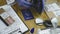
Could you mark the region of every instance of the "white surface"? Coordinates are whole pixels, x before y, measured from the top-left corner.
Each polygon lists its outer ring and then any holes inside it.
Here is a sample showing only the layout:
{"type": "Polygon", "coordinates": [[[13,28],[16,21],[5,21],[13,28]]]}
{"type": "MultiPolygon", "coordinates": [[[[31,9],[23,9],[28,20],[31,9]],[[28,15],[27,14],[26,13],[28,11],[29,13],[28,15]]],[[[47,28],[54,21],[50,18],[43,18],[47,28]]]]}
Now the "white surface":
{"type": "Polygon", "coordinates": [[[41,30],[40,27],[37,31],[37,34],[39,34],[41,30]]]}
{"type": "Polygon", "coordinates": [[[0,18],[0,31],[7,27],[0,18]]]}
{"type": "Polygon", "coordinates": [[[15,34],[21,34],[23,33],[14,32],[16,33],[12,33],[15,34]]]}
{"type": "Polygon", "coordinates": [[[51,21],[54,29],[53,28],[54,33],[52,34],[57,34],[56,29],[58,25],[57,26],[58,22],[57,18],[53,18],[51,21]]]}
{"type": "Polygon", "coordinates": [[[60,7],[55,3],[51,3],[53,4],[49,4],[45,6],[45,10],[49,12],[52,11],[56,16],[60,16],[60,7]]]}
{"type": "MultiPolygon", "coordinates": [[[[37,34],[51,34],[56,33],[52,30],[50,29],[47,29],[39,31],[39,33],[37,34]]],[[[60,34],[60,28],[57,28],[56,32],[59,34],[60,34]]]]}
{"type": "Polygon", "coordinates": [[[23,33],[19,32],[20,30],[19,29],[13,33],[11,34],[21,34],[23,33]]]}
{"type": "Polygon", "coordinates": [[[60,7],[55,3],[51,3],[53,4],[49,4],[45,6],[47,9],[47,11],[50,11],[60,9],[60,7]]]}
{"type": "Polygon", "coordinates": [[[12,33],[13,34],[21,34],[23,33],[16,31],[18,32],[12,33]]]}
{"type": "Polygon", "coordinates": [[[22,33],[28,30],[28,29],[22,21],[17,15],[13,9],[12,9],[10,5],[6,5],[1,7],[0,8],[2,8],[12,17],[15,21],[13,24],[7,27],[0,31],[1,32],[3,33],[1,34],[7,34],[15,30],[20,28],[20,29],[22,33]]]}
{"type": "Polygon", "coordinates": [[[60,16],[60,9],[56,10],[53,12],[56,16],[60,16]]]}
{"type": "Polygon", "coordinates": [[[46,29],[48,30],[43,30],[38,33],[39,34],[50,34],[49,30],[50,32],[50,29],[46,29]]]}
{"type": "Polygon", "coordinates": [[[43,20],[39,18],[36,18],[35,22],[37,23],[35,24],[43,24],[43,20]]]}
{"type": "Polygon", "coordinates": [[[57,18],[54,18],[50,21],[53,23],[58,23],[58,22],[57,18]]]}
{"type": "Polygon", "coordinates": [[[57,18],[53,18],[51,21],[54,28],[56,28],[58,23],[58,22],[57,18]]]}

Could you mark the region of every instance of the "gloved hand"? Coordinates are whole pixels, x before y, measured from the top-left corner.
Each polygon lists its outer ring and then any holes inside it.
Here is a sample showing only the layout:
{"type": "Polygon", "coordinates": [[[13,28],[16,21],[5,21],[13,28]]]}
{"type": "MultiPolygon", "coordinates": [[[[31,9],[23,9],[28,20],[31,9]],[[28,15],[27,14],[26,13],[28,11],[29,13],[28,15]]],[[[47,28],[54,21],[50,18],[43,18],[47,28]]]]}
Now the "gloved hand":
{"type": "Polygon", "coordinates": [[[33,0],[33,6],[40,14],[44,8],[44,0],[33,0]]]}
{"type": "Polygon", "coordinates": [[[16,2],[17,2],[19,6],[27,8],[30,8],[32,4],[30,1],[32,0],[16,0],[16,2]]]}

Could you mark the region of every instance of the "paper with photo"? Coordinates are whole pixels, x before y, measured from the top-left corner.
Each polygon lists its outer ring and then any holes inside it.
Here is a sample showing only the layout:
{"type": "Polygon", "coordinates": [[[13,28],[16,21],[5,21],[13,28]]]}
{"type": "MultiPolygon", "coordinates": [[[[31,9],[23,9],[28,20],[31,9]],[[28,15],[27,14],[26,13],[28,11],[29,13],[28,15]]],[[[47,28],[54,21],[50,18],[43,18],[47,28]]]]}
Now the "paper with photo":
{"type": "Polygon", "coordinates": [[[0,32],[2,32],[2,34],[7,34],[19,28],[20,28],[20,29],[22,33],[28,30],[28,28],[26,26],[22,21],[17,15],[13,9],[10,5],[6,5],[1,7],[0,8],[3,8],[12,18],[16,21],[14,23],[1,31],[0,32]],[[23,26],[23,27],[22,28],[22,26],[23,26]]]}

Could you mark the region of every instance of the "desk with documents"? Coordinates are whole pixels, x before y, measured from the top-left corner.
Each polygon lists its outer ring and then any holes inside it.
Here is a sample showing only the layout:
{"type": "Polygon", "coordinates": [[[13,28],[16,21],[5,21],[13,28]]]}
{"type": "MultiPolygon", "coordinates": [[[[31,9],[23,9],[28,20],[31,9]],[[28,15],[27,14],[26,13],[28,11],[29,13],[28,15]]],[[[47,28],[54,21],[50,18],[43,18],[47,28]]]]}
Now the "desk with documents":
{"type": "MultiPolygon", "coordinates": [[[[42,28],[40,29],[45,28],[44,25],[40,26],[36,25],[35,20],[35,18],[42,18],[44,20],[48,19],[48,18],[44,11],[43,11],[41,15],[39,14],[33,9],[30,11],[32,12],[34,16],[34,19],[28,20],[24,20],[23,16],[18,6],[17,7],[17,3],[16,5],[12,6],[18,15],[23,21],[29,29],[30,30],[33,28],[35,28],[34,34],[37,34],[35,33],[37,30],[38,29],[42,28]],[[33,11],[34,11],[35,12],[33,12],[33,11]]],[[[25,34],[30,34],[30,31],[29,31],[25,34]]]]}
{"type": "MultiPolygon", "coordinates": [[[[45,20],[49,19],[45,12],[43,11],[41,15],[37,13],[37,11],[33,9],[31,9],[32,14],[33,12],[34,19],[28,20],[24,20],[24,18],[17,4],[16,4],[12,6],[14,10],[15,10],[18,15],[26,25],[29,29],[30,30],[33,28],[35,28],[34,34],[36,34],[38,29],[44,29],[45,28],[44,25],[42,25],[40,26],[35,23],[35,19],[38,18],[43,18],[41,19],[45,20]]],[[[29,31],[24,34],[30,34],[30,31],[29,31]]],[[[1,1],[2,4],[5,3],[3,0],[3,3],[1,1]]]]}

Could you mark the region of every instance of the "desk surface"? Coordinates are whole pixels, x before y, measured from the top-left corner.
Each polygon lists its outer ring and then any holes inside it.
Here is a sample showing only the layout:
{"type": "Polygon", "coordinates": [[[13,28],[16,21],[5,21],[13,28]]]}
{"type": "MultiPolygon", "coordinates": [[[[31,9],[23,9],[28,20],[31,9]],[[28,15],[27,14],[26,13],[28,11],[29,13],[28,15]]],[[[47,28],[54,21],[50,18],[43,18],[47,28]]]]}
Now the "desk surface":
{"type": "MultiPolygon", "coordinates": [[[[35,20],[37,18],[42,18],[44,20],[48,19],[48,18],[44,11],[43,11],[41,15],[37,13],[37,11],[33,9],[31,9],[32,14],[33,12],[34,19],[28,20],[24,20],[24,18],[18,6],[17,5],[16,3],[14,6],[12,6],[18,15],[23,21],[27,26],[29,29],[30,31],[31,28],[35,28],[34,34],[36,34],[36,31],[39,29],[45,28],[43,25],[39,26],[40,25],[36,25],[35,20]]],[[[26,31],[26,34],[30,34],[29,30],[27,33],[26,31]]],[[[5,4],[4,0],[3,3],[1,2],[0,3],[1,4],[3,5],[4,2],[5,4]]],[[[3,1],[1,0],[0,0],[0,1],[3,1]]]]}
{"type": "MultiPolygon", "coordinates": [[[[35,28],[35,33],[33,34],[36,34],[37,29],[38,29],[42,28],[40,29],[45,28],[43,25],[39,26],[40,25],[36,25],[35,20],[36,18],[40,18],[44,20],[48,19],[48,18],[44,11],[43,11],[41,15],[37,13],[39,12],[35,11],[37,10],[31,9],[31,11],[34,17],[34,19],[28,20],[24,20],[24,18],[18,6],[17,7],[17,3],[16,5],[12,6],[18,15],[23,21],[27,26],[29,29],[30,31],[31,28],[35,28]]],[[[25,33],[27,34],[31,33],[29,32],[25,33]]]]}

